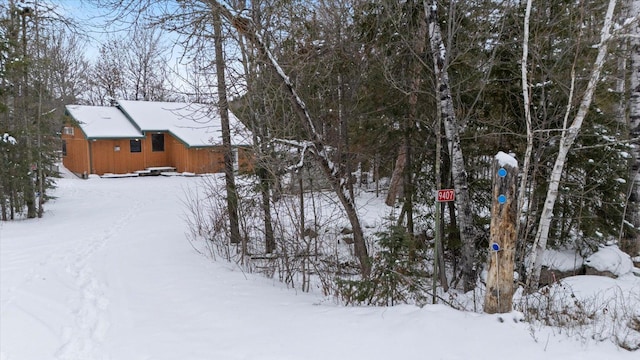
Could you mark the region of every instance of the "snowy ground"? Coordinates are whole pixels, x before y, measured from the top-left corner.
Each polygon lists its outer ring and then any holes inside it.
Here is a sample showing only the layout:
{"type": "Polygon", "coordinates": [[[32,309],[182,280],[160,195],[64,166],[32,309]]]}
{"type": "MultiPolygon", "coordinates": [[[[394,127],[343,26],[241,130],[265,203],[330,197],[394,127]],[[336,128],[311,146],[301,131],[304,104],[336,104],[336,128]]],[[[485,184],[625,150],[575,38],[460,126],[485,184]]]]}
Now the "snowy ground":
{"type": "Polygon", "coordinates": [[[195,185],[200,179],[181,177],[146,177],[113,179],[60,179],[55,194],[59,198],[49,203],[44,219],[1,223],[0,230],[0,360],[93,359],[133,360],[154,359],[248,359],[448,359],[581,359],[638,359],[638,354],[619,349],[609,341],[584,343],[547,328],[536,328],[533,338],[529,324],[511,321],[499,322],[496,316],[455,311],[444,306],[400,306],[388,308],[342,307],[313,294],[297,293],[272,280],[243,273],[229,264],[213,262],[195,252],[186,239],[181,199],[184,189],[195,185]]]}

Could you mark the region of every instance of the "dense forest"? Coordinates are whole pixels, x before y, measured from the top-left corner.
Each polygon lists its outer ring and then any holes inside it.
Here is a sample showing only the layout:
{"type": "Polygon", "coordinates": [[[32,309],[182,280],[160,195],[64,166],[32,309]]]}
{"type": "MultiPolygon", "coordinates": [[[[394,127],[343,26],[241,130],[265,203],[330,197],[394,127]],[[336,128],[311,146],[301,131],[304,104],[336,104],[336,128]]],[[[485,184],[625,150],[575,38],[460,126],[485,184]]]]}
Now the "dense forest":
{"type": "Polygon", "coordinates": [[[88,57],[87,24],[48,2],[10,0],[0,6],[0,135],[0,202],[3,220],[41,216],[59,157],[64,105],[72,103],[108,105],[112,99],[208,102],[221,113],[230,109],[252,129],[256,164],[249,186],[228,170],[223,201],[206,203],[194,195],[191,204],[193,236],[210,240],[212,252],[255,269],[266,269],[292,284],[301,276],[304,289],[313,274],[329,274],[325,291],[341,293],[347,301],[377,303],[407,299],[437,274],[423,263],[438,262],[443,270],[439,286],[473,290],[490,244],[493,162],[498,151],[508,153],[518,161],[514,264],[522,282],[535,289],[540,282],[542,252],[548,248],[574,249],[586,256],[601,245],[614,243],[633,257],[640,255],[640,189],[638,179],[640,104],[640,0],[467,1],[325,0],[210,1],[86,0],[105,12],[104,20],[127,30],[101,35],[96,57],[88,57]],[[375,191],[394,212],[383,232],[370,233],[358,215],[358,192],[375,191]],[[302,209],[315,193],[330,194],[349,224],[335,232],[302,209]],[[352,250],[347,258],[331,253],[328,243],[347,238],[352,250]],[[434,190],[454,188],[456,202],[436,203],[434,190]]]}

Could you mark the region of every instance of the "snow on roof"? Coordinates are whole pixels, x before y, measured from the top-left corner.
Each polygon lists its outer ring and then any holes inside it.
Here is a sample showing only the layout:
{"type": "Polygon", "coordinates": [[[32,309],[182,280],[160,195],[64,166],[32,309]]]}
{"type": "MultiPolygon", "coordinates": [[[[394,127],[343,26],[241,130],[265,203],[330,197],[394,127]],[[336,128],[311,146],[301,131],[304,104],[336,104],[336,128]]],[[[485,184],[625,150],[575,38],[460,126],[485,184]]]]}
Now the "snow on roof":
{"type": "Polygon", "coordinates": [[[143,138],[144,136],[127,118],[120,110],[114,107],[98,106],[72,105],[66,105],[67,112],[78,122],[80,127],[88,139],[105,138],[143,138]]]}
{"type": "MultiPolygon", "coordinates": [[[[196,147],[216,145],[222,145],[222,132],[220,116],[214,108],[204,104],[168,102],[130,101],[118,100],[118,106],[143,132],[160,131],[168,131],[190,147],[196,147]]],[[[229,112],[229,118],[231,133],[231,145],[250,145],[252,141],[251,133],[233,113],[229,112]]]]}

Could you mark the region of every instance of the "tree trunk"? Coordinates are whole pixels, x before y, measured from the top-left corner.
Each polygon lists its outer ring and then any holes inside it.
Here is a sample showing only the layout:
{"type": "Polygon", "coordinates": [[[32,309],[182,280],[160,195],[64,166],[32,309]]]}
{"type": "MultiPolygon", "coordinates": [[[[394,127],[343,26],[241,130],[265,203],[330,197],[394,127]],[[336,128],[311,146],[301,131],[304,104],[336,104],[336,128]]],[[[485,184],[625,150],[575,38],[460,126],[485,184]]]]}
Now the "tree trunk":
{"type": "Polygon", "coordinates": [[[407,161],[407,147],[406,140],[403,136],[402,142],[399,148],[399,152],[397,157],[391,179],[389,189],[384,203],[388,206],[394,206],[396,199],[403,190],[402,187],[403,174],[404,174],[407,161]]]}
{"type": "MultiPolygon", "coordinates": [[[[637,146],[632,149],[632,157],[629,176],[631,189],[629,191],[626,214],[626,221],[634,227],[622,233],[622,248],[629,253],[640,251],[640,148],[637,146]]],[[[629,109],[629,127],[630,131],[629,142],[637,145],[640,138],[640,21],[636,21],[632,28],[632,35],[629,40],[630,50],[630,86],[629,109]]],[[[629,15],[640,14],[640,0],[630,0],[629,15]]]]}
{"type": "MultiPolygon", "coordinates": [[[[26,158],[28,173],[24,179],[25,183],[23,189],[24,200],[27,207],[27,218],[36,218],[37,212],[35,194],[36,188],[33,170],[34,172],[33,149],[31,135],[31,122],[29,114],[28,98],[29,94],[27,90],[29,86],[29,70],[26,64],[23,67],[23,81],[22,85],[23,91],[19,99],[21,106],[22,115],[24,119],[24,135],[26,158]]],[[[31,14],[26,8],[21,11],[22,31],[22,55],[25,61],[28,57],[27,46],[27,37],[26,18],[31,14]]]]}
{"type": "MultiPolygon", "coordinates": [[[[422,81],[421,74],[423,67],[423,63],[418,59],[414,59],[411,66],[410,77],[411,82],[408,102],[409,106],[408,111],[408,115],[403,125],[404,134],[396,162],[385,204],[389,206],[393,206],[397,197],[402,193],[404,204],[403,211],[407,217],[407,232],[412,235],[414,234],[413,217],[413,183],[412,162],[411,141],[417,119],[417,113],[418,95],[422,81]]],[[[412,46],[413,53],[419,57],[423,57],[425,50],[425,44],[427,29],[427,25],[425,19],[421,17],[418,24],[412,46]]]]}
{"type": "MultiPolygon", "coordinates": [[[[3,221],[7,221],[7,198],[5,194],[4,187],[1,183],[0,186],[0,200],[1,220],[3,221]]],[[[0,179],[1,182],[5,179],[0,179]]]]}
{"type": "MultiPolygon", "coordinates": [[[[436,201],[435,204],[436,209],[435,212],[435,225],[434,254],[435,258],[434,265],[434,270],[440,278],[440,284],[446,293],[449,289],[449,285],[446,273],[446,266],[444,256],[444,244],[443,240],[444,228],[444,221],[442,220],[444,215],[445,204],[436,201]]],[[[435,122],[434,131],[436,139],[435,176],[435,189],[442,189],[442,174],[441,170],[442,156],[442,143],[441,120],[440,116],[438,115],[435,122]]],[[[436,278],[434,275],[433,284],[433,290],[432,299],[433,303],[436,303],[436,278]]]]}
{"type": "Polygon", "coordinates": [[[261,193],[262,199],[262,210],[264,215],[265,247],[265,252],[269,254],[276,251],[276,245],[272,223],[271,209],[270,198],[270,178],[266,169],[262,168],[259,172],[258,177],[259,175],[261,193]]]}
{"type": "Polygon", "coordinates": [[[531,102],[528,79],[528,54],[529,40],[530,18],[532,4],[532,0],[528,0],[526,6],[524,21],[523,49],[522,50],[521,69],[523,102],[525,118],[527,137],[526,135],[527,142],[521,176],[518,198],[517,211],[518,217],[517,228],[518,238],[522,245],[517,247],[524,249],[526,241],[526,237],[520,226],[524,204],[527,186],[529,179],[528,175],[533,149],[533,138],[531,112],[531,102]]]}
{"type": "MultiPolygon", "coordinates": [[[[236,244],[241,243],[241,239],[239,230],[238,207],[238,201],[234,175],[233,162],[233,157],[231,142],[229,120],[229,110],[227,98],[225,75],[225,66],[223,54],[222,25],[219,11],[214,8],[213,13],[214,37],[215,47],[218,99],[218,107],[222,128],[222,136],[224,152],[224,167],[227,198],[227,204],[229,215],[230,225],[231,243],[236,244]]],[[[246,252],[246,244],[243,243],[243,256],[246,252]]]]}
{"type": "MultiPolygon", "coordinates": [[[[529,291],[537,289],[542,265],[543,254],[546,248],[554,207],[558,194],[560,180],[568,153],[579,133],[592,101],[595,89],[600,77],[607,53],[613,14],[617,0],[610,0],[602,29],[600,42],[597,46],[598,53],[592,69],[588,84],[579,106],[578,111],[569,128],[563,128],[557,157],[550,176],[547,193],[533,246],[532,256],[527,274],[527,287],[529,291]]],[[[569,113],[572,95],[570,95],[569,102],[567,106],[567,117],[569,113]]],[[[575,73],[571,76],[575,80],[575,73]]]]}
{"type": "MultiPolygon", "coordinates": [[[[255,69],[250,66],[250,53],[245,45],[244,38],[240,37],[240,49],[242,57],[242,62],[244,70],[247,75],[247,88],[249,107],[251,110],[251,125],[255,151],[258,153],[258,162],[262,162],[256,170],[260,185],[259,184],[262,199],[261,206],[263,214],[263,221],[265,237],[265,253],[269,254],[276,251],[276,245],[272,223],[271,208],[271,189],[273,182],[273,177],[270,173],[265,162],[268,157],[268,144],[260,140],[265,138],[266,130],[266,126],[265,121],[260,121],[257,117],[255,110],[256,106],[253,94],[256,89],[254,85],[254,81],[257,75],[255,69]]],[[[255,12],[253,16],[260,17],[259,13],[255,12]]],[[[246,4],[242,3],[242,8],[245,8],[246,4]]]]}
{"type": "Polygon", "coordinates": [[[447,70],[446,49],[442,37],[437,15],[437,0],[428,1],[423,0],[425,15],[427,20],[430,44],[434,60],[434,71],[436,78],[436,90],[437,98],[440,103],[440,111],[445,127],[445,132],[449,145],[454,188],[455,188],[455,201],[458,211],[458,221],[460,225],[460,236],[462,243],[461,269],[463,280],[463,287],[465,291],[472,290],[475,286],[476,277],[475,268],[475,250],[476,232],[473,225],[473,217],[463,154],[460,142],[459,125],[455,114],[447,70]]]}
{"type": "Polygon", "coordinates": [[[485,313],[506,313],[512,311],[512,300],[514,288],[514,260],[517,232],[517,191],[518,171],[517,162],[504,153],[498,153],[494,159],[492,180],[493,184],[490,235],[490,244],[488,262],[488,270],[484,309],[485,313]]]}
{"type": "MultiPolygon", "coordinates": [[[[409,97],[409,111],[405,127],[404,141],[406,146],[406,165],[404,169],[404,203],[407,220],[407,232],[413,237],[414,233],[413,210],[413,197],[414,193],[413,182],[413,167],[412,138],[415,131],[418,118],[417,103],[418,105],[418,96],[422,82],[421,74],[423,67],[422,62],[414,58],[411,70],[411,85],[409,97]]],[[[413,42],[413,50],[417,56],[423,57],[425,52],[425,44],[427,28],[426,19],[420,16],[416,35],[413,42]]],[[[411,244],[415,244],[415,239],[411,244]]]]}

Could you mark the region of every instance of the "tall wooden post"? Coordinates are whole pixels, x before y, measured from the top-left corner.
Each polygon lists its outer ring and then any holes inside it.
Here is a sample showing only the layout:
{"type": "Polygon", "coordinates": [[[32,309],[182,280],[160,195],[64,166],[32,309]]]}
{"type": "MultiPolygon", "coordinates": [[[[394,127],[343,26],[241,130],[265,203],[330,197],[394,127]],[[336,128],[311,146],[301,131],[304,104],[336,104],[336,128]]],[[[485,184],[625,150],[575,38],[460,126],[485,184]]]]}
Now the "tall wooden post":
{"type": "Polygon", "coordinates": [[[488,263],[487,288],[485,297],[484,312],[489,313],[506,313],[512,311],[512,300],[514,289],[514,258],[517,233],[517,196],[518,162],[511,156],[500,151],[495,157],[493,165],[493,182],[491,220],[490,227],[490,241],[488,263]]]}

